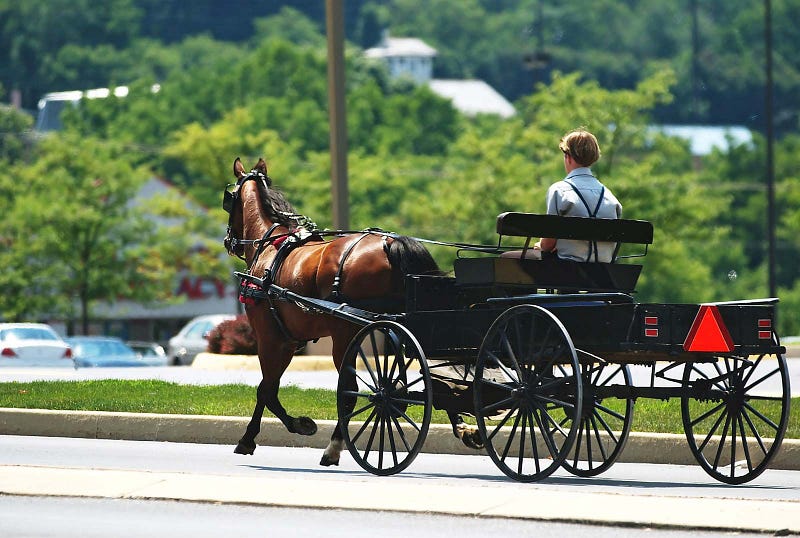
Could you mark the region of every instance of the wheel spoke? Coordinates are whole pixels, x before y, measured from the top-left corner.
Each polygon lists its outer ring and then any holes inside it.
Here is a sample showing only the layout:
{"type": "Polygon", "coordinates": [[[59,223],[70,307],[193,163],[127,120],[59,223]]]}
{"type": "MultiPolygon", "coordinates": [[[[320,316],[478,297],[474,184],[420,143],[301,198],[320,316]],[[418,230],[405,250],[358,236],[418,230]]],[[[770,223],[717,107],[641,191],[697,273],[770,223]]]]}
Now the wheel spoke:
{"type": "MultiPolygon", "coordinates": [[[[710,428],[708,433],[706,437],[699,447],[700,451],[702,452],[707,444],[711,440],[715,433],[718,427],[724,418],[728,416],[728,412],[723,410],[720,414],[713,426],[710,428]]],[[[720,405],[719,408],[724,408],[724,405],[720,405]]]]}
{"type": "Polygon", "coordinates": [[[513,440],[521,418],[521,413],[517,413],[515,417],[514,423],[508,437],[500,459],[504,462],[513,443],[513,440]]]}
{"type": "MultiPolygon", "coordinates": [[[[614,442],[618,444],[619,440],[614,434],[613,430],[604,418],[600,414],[595,411],[592,416],[592,420],[596,420],[599,421],[605,431],[614,442]]],[[[622,416],[620,420],[625,420],[622,416]]]]}
{"type": "Polygon", "coordinates": [[[768,452],[763,440],[752,420],[749,416],[746,409],[743,409],[742,414],[744,418],[748,424],[756,440],[764,455],[768,452]]]}
{"type": "Polygon", "coordinates": [[[490,442],[494,437],[505,425],[512,416],[514,416],[515,412],[518,408],[515,406],[507,412],[503,419],[498,423],[491,433],[487,435],[487,438],[490,442]]]}
{"type": "Polygon", "coordinates": [[[778,431],[779,427],[778,425],[774,423],[771,419],[763,414],[758,410],[753,407],[749,402],[744,402],[745,408],[762,420],[761,421],[765,423],[769,426],[776,431],[778,431]]]}
{"type": "Polygon", "coordinates": [[[753,468],[750,454],[749,450],[748,441],[744,425],[744,421],[742,419],[742,414],[738,418],[739,425],[739,429],[741,437],[742,447],[747,464],[748,468],[748,472],[752,472],[753,468]]]}
{"type": "Polygon", "coordinates": [[[714,407],[704,413],[692,421],[691,420],[691,425],[694,426],[703,421],[707,418],[719,411],[720,409],[724,408],[726,404],[724,402],[718,404],[714,407]]]}
{"type": "Polygon", "coordinates": [[[716,469],[719,467],[719,462],[725,445],[725,441],[727,437],[730,424],[731,420],[730,414],[726,412],[725,414],[726,418],[722,433],[720,437],[715,457],[713,464],[713,468],[716,469]]]}

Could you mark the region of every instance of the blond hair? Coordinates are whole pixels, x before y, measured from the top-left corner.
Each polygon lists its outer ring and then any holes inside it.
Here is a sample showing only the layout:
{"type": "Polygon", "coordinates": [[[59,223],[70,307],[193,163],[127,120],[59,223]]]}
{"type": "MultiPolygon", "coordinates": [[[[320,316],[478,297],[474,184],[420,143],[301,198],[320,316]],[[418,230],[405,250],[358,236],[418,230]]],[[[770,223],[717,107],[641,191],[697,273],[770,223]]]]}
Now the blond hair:
{"type": "Polygon", "coordinates": [[[569,132],[562,137],[559,144],[559,149],[565,153],[570,155],[576,162],[582,166],[589,167],[599,160],[601,153],[598,141],[594,135],[584,129],[579,128],[569,132]]]}

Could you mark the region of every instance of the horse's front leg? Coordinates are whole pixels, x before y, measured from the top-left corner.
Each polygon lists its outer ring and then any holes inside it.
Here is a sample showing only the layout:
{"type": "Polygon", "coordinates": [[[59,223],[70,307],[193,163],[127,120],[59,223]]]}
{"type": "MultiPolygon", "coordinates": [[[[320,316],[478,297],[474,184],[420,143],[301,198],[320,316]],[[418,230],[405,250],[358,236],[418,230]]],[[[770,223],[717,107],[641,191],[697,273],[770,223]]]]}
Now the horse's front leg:
{"type": "Polygon", "coordinates": [[[254,411],[245,433],[239,441],[233,453],[248,455],[252,455],[256,448],[255,438],[260,431],[260,426],[263,413],[265,407],[266,397],[265,393],[266,389],[265,381],[262,379],[256,390],[256,403],[254,411]]]}

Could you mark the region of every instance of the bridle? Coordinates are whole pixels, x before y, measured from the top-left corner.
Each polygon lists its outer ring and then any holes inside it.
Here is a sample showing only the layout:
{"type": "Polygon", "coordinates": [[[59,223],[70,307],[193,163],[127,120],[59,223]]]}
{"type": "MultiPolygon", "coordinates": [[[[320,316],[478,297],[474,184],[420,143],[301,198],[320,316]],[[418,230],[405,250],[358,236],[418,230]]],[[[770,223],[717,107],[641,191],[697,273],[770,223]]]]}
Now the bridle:
{"type": "Polygon", "coordinates": [[[224,189],[222,207],[229,215],[227,230],[223,243],[229,255],[234,255],[245,261],[244,248],[248,245],[256,245],[256,251],[253,263],[255,262],[266,247],[271,244],[277,246],[286,238],[295,234],[298,227],[304,228],[306,232],[317,232],[317,224],[304,215],[292,212],[276,211],[286,219],[295,222],[295,227],[279,222],[273,223],[261,239],[242,239],[234,237],[232,232],[233,218],[233,210],[236,204],[240,199],[240,190],[244,183],[251,180],[261,182],[265,190],[269,190],[272,183],[271,179],[263,173],[255,169],[238,179],[236,183],[228,184],[224,189]],[[274,231],[281,226],[287,226],[290,231],[273,236],[274,231]]]}
{"type": "Polygon", "coordinates": [[[227,230],[223,243],[229,255],[234,255],[245,261],[244,252],[245,245],[263,244],[280,224],[273,224],[269,229],[264,238],[251,240],[238,238],[234,237],[232,233],[233,217],[233,210],[235,205],[240,199],[240,190],[243,184],[251,180],[261,182],[265,188],[269,188],[271,181],[265,174],[254,169],[247,174],[238,179],[236,183],[227,184],[223,194],[222,208],[229,214],[227,230]]]}

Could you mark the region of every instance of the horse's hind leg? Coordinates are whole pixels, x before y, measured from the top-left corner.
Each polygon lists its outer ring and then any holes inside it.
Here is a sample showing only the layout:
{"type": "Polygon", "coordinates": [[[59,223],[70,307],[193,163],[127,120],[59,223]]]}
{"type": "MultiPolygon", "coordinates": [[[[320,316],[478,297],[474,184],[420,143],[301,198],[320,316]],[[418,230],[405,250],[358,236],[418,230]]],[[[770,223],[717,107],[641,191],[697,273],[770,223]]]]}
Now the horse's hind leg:
{"type": "MultiPolygon", "coordinates": [[[[357,384],[354,372],[341,371],[344,355],[349,344],[358,329],[350,327],[346,327],[343,333],[339,333],[333,340],[333,356],[334,364],[340,374],[340,380],[346,383],[345,388],[348,390],[357,391],[357,384]]],[[[344,439],[342,429],[342,418],[338,417],[337,423],[334,429],[329,443],[324,452],[319,464],[323,466],[339,465],[340,455],[344,447],[344,439]]],[[[350,401],[346,401],[343,410],[346,413],[352,412],[355,404],[355,397],[350,401]]]]}
{"type": "Polygon", "coordinates": [[[454,435],[458,438],[468,447],[474,449],[484,449],[484,444],[476,427],[468,425],[458,413],[449,411],[447,413],[452,425],[454,435]]]}

